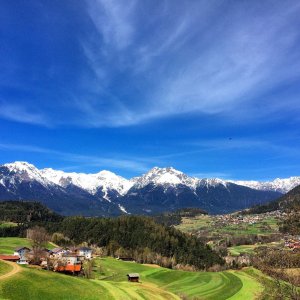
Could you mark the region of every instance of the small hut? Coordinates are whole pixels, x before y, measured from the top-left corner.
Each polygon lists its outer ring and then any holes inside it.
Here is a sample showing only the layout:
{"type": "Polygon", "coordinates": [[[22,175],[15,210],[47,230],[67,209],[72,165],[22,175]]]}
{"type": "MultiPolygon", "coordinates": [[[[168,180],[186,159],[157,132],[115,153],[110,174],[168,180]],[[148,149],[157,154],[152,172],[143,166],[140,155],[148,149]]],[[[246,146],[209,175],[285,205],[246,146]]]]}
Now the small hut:
{"type": "Polygon", "coordinates": [[[133,282],[139,282],[139,274],[137,273],[129,273],[128,275],[127,273],[128,281],[133,282]]]}

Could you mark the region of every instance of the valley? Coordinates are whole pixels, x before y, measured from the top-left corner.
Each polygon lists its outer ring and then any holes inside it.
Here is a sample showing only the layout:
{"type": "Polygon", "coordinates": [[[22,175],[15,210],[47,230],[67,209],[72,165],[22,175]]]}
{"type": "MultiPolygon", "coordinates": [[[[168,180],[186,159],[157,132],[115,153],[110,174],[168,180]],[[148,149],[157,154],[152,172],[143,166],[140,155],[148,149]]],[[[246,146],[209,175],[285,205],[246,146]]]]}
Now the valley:
{"type": "Polygon", "coordinates": [[[218,299],[222,300],[257,299],[272,299],[276,293],[284,293],[288,299],[299,293],[300,276],[299,253],[300,243],[299,236],[292,233],[297,229],[298,223],[291,220],[297,216],[299,188],[297,187],[273,202],[227,214],[209,214],[201,208],[184,208],[151,216],[124,215],[112,218],[73,216],[61,216],[38,202],[22,201],[8,201],[0,202],[0,259],[0,271],[2,278],[0,285],[0,298],[9,299],[54,299],[138,299],[218,299]],[[34,231],[46,234],[47,238],[39,252],[35,252],[29,232],[34,231]],[[4,260],[15,260],[17,249],[27,249],[29,255],[19,267],[16,262],[8,262],[4,260]],[[80,249],[87,249],[93,253],[92,258],[84,259],[79,254],[80,249]],[[138,277],[138,282],[130,282],[127,278],[128,273],[138,277]],[[36,260],[34,252],[42,254],[36,260]],[[46,282],[51,284],[51,288],[46,290],[46,282]],[[25,289],[26,294],[19,292],[25,289]],[[290,224],[294,225],[290,231],[290,224]]]}

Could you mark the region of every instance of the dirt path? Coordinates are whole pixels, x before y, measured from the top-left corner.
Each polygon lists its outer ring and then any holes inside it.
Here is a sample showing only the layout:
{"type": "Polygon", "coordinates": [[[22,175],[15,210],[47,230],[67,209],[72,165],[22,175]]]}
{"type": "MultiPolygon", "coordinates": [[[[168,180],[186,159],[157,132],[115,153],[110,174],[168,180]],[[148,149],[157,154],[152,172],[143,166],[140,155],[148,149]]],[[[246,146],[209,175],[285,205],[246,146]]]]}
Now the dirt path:
{"type": "Polygon", "coordinates": [[[3,260],[0,260],[3,262],[12,266],[12,270],[7,273],[3,275],[0,275],[0,280],[2,280],[14,275],[22,270],[20,266],[16,263],[3,260]]]}

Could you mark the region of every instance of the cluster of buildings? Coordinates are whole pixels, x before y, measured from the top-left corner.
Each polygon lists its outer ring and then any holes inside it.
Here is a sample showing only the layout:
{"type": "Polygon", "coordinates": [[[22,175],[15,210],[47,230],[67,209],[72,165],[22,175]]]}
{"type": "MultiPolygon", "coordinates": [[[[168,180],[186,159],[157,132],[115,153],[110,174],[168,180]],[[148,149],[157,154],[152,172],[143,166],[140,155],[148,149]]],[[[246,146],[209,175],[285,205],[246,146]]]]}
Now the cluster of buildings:
{"type": "MultiPolygon", "coordinates": [[[[51,250],[47,249],[41,249],[38,254],[40,262],[41,267],[58,272],[70,272],[74,274],[79,273],[82,269],[82,265],[83,261],[92,259],[92,249],[88,247],[80,247],[78,248],[55,248],[51,250]]],[[[27,247],[19,247],[15,249],[15,250],[13,255],[0,255],[0,259],[15,262],[19,264],[30,264],[34,259],[35,254],[34,251],[27,247]]]]}
{"type": "Polygon", "coordinates": [[[271,217],[278,219],[280,219],[286,214],[283,212],[279,211],[275,211],[273,212],[269,212],[261,214],[257,214],[241,215],[235,213],[233,214],[219,215],[215,216],[214,220],[217,225],[231,225],[250,224],[254,224],[258,223],[263,222],[266,218],[271,217]]]}
{"type": "Polygon", "coordinates": [[[286,239],[285,242],[285,247],[287,247],[291,249],[297,251],[295,250],[300,250],[300,237],[297,239],[293,238],[289,239],[286,239]]]}

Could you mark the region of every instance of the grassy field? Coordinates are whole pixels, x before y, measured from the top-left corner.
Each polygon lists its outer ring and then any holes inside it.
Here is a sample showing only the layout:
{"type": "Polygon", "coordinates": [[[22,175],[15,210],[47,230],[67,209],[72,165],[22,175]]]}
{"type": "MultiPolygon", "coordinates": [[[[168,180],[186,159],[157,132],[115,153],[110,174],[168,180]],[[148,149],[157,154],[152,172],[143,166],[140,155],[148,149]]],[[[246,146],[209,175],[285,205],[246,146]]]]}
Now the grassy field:
{"type": "Polygon", "coordinates": [[[248,235],[252,234],[265,235],[271,234],[278,233],[278,229],[277,220],[273,217],[268,217],[261,221],[254,224],[239,224],[235,225],[231,224],[218,226],[215,216],[205,215],[200,215],[193,218],[189,218],[185,217],[182,218],[182,223],[175,227],[183,232],[192,233],[205,230],[211,235],[223,234],[234,235],[248,235]]]}
{"type": "Polygon", "coordinates": [[[241,245],[239,246],[235,246],[228,248],[229,251],[231,255],[235,256],[239,256],[241,254],[250,254],[254,253],[254,249],[258,246],[256,245],[241,245]]]}
{"type": "Polygon", "coordinates": [[[195,231],[202,230],[207,228],[211,228],[213,224],[213,220],[212,216],[208,215],[201,215],[191,218],[187,217],[183,217],[182,220],[181,224],[174,226],[178,229],[184,232],[190,233],[195,231]]]}
{"type": "MultiPolygon", "coordinates": [[[[9,237],[1,237],[0,240],[0,253],[3,254],[12,254],[14,253],[14,249],[18,247],[25,246],[30,248],[31,246],[30,240],[26,239],[27,238],[9,237]]],[[[54,245],[50,243],[47,246],[48,249],[53,249],[54,247],[54,245]]]]}
{"type": "MultiPolygon", "coordinates": [[[[181,296],[188,296],[190,300],[196,297],[209,300],[216,299],[220,300],[225,299],[237,300],[242,299],[252,300],[262,291],[262,288],[255,278],[259,272],[251,268],[247,268],[240,271],[229,271],[216,273],[208,272],[188,272],[165,269],[165,268],[146,266],[135,263],[118,261],[111,258],[105,258],[103,259],[96,259],[96,265],[94,269],[94,279],[89,280],[82,278],[74,277],[43,270],[33,269],[22,265],[22,271],[0,282],[0,299],[20,299],[25,300],[46,299],[99,299],[108,300],[115,299],[130,300],[134,299],[139,300],[152,299],[162,300],[166,299],[171,300],[179,300],[181,296]],[[141,279],[141,283],[128,283],[126,275],[128,272],[136,272],[140,273],[141,279]]],[[[0,262],[0,272],[8,272],[7,266],[0,262]]]]}
{"type": "Polygon", "coordinates": [[[12,270],[12,267],[4,262],[2,261],[0,261],[0,275],[6,274],[7,273],[12,270]]]}
{"type": "Polygon", "coordinates": [[[17,223],[11,222],[4,222],[0,221],[0,228],[14,227],[17,226],[17,223]]]}
{"type": "Polygon", "coordinates": [[[192,272],[178,271],[162,268],[155,268],[134,263],[118,261],[110,258],[96,260],[97,265],[95,273],[95,278],[105,280],[112,282],[121,282],[126,280],[126,274],[131,272],[140,273],[142,284],[153,284],[160,288],[171,292],[177,295],[184,295],[191,298],[198,297],[201,299],[255,299],[257,293],[261,292],[262,288],[255,278],[257,273],[254,274],[254,269],[250,268],[244,269],[240,271],[212,272],[192,272]]]}
{"type": "Polygon", "coordinates": [[[244,245],[234,246],[228,248],[230,254],[234,256],[238,256],[241,254],[253,254],[255,249],[258,247],[264,247],[262,246],[273,247],[280,247],[281,243],[282,242],[273,242],[264,244],[244,245]]]}

